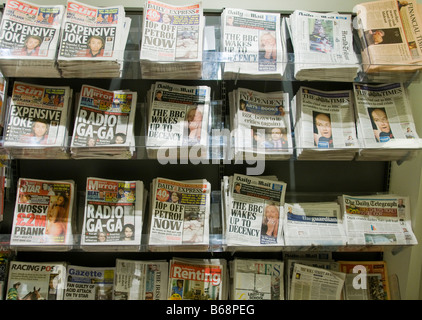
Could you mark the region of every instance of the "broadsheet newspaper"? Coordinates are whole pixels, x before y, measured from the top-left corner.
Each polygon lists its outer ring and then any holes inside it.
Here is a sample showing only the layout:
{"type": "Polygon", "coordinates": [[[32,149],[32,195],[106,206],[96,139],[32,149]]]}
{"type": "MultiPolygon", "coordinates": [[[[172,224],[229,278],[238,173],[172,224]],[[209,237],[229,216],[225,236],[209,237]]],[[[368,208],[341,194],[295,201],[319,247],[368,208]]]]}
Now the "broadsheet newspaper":
{"type": "Polygon", "coordinates": [[[284,300],[284,264],[282,261],[274,260],[270,260],[246,259],[236,258],[230,262],[230,300],[284,300]]]}
{"type": "Polygon", "coordinates": [[[88,177],[87,179],[84,218],[81,236],[81,248],[88,251],[101,251],[113,249],[120,251],[139,251],[141,244],[143,220],[144,196],[144,186],[142,181],[127,181],[88,177]]]}
{"type": "Polygon", "coordinates": [[[164,77],[196,79],[201,78],[203,45],[205,18],[203,14],[202,2],[194,2],[187,4],[183,4],[176,6],[153,0],[149,0],[145,2],[144,9],[142,35],[140,55],[141,69],[142,77],[159,79],[164,77]]]}
{"type": "Polygon", "coordinates": [[[222,51],[226,56],[227,61],[224,65],[224,79],[255,79],[259,78],[272,79],[282,79],[287,62],[286,43],[282,42],[281,31],[281,20],[280,15],[275,13],[259,12],[241,9],[231,8],[225,8],[222,13],[221,17],[222,51]]]}
{"type": "Polygon", "coordinates": [[[171,246],[171,250],[207,250],[209,246],[209,224],[211,204],[211,186],[209,182],[204,179],[202,180],[178,181],[162,178],[157,178],[152,181],[151,194],[150,211],[148,233],[150,250],[163,250],[168,251],[168,247],[171,246]]]}
{"type": "Polygon", "coordinates": [[[353,49],[352,19],[350,14],[326,13],[321,13],[298,10],[295,10],[289,17],[290,27],[295,59],[295,78],[299,80],[324,80],[353,81],[356,77],[360,67],[357,57],[353,49]]]}
{"type": "Polygon", "coordinates": [[[175,258],[170,260],[169,271],[169,279],[167,297],[168,300],[226,300],[228,296],[228,292],[227,288],[228,282],[228,273],[226,260],[222,259],[189,259],[175,258]]]}
{"type": "Polygon", "coordinates": [[[21,178],[18,181],[15,207],[10,246],[19,250],[24,250],[30,248],[30,250],[70,250],[73,243],[73,213],[75,193],[74,181],[44,180],[21,178]]]}
{"type": "Polygon", "coordinates": [[[150,261],[143,261],[120,259],[116,259],[116,265],[115,280],[113,300],[167,300],[168,276],[169,278],[169,262],[160,260],[150,261]]]}
{"type": "Polygon", "coordinates": [[[413,232],[410,217],[410,200],[408,196],[402,196],[390,194],[384,195],[350,196],[344,195],[339,198],[343,213],[343,218],[347,239],[348,245],[416,245],[418,242],[413,232]]]}
{"type": "Polygon", "coordinates": [[[7,284],[6,300],[63,300],[66,280],[66,262],[31,262],[11,261],[9,267],[8,279],[7,284]]]}
{"type": "Polygon", "coordinates": [[[113,294],[115,267],[89,267],[73,265],[68,265],[67,269],[66,288],[64,296],[64,300],[112,300],[113,294]]]}
{"type": "Polygon", "coordinates": [[[253,154],[261,154],[270,159],[279,159],[283,160],[291,157],[293,153],[292,136],[290,121],[289,97],[287,93],[281,91],[265,93],[243,88],[239,88],[229,93],[231,127],[235,143],[235,158],[241,155],[246,157],[253,154]]]}

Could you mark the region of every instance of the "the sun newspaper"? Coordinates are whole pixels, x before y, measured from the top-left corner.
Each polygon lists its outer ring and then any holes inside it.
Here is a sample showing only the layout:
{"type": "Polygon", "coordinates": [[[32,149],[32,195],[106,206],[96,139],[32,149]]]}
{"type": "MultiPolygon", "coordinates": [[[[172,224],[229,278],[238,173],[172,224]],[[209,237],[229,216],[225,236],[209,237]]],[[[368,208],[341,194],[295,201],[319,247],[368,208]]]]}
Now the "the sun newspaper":
{"type": "Polygon", "coordinates": [[[73,246],[73,240],[75,185],[73,181],[68,180],[64,181],[56,180],[44,180],[25,178],[19,178],[17,186],[17,193],[14,212],[14,216],[10,241],[10,246],[18,250],[37,250],[42,251],[46,250],[63,251],[70,250],[73,246]]]}
{"type": "Polygon", "coordinates": [[[103,178],[87,177],[84,218],[81,236],[81,249],[88,251],[102,251],[106,250],[131,251],[139,251],[141,247],[144,205],[145,202],[143,182],[139,180],[135,181],[112,180],[103,178]]]}
{"type": "Polygon", "coordinates": [[[66,280],[66,271],[67,263],[63,262],[33,262],[11,261],[9,266],[6,297],[6,300],[63,300],[66,280]]]}
{"type": "Polygon", "coordinates": [[[67,268],[66,288],[64,296],[64,300],[112,300],[113,295],[115,267],[90,267],[75,265],[68,265],[67,268]]]}
{"type": "Polygon", "coordinates": [[[292,157],[293,151],[290,116],[289,99],[288,93],[282,91],[265,93],[243,88],[239,88],[229,93],[231,127],[234,137],[235,146],[234,150],[236,159],[240,156],[248,157],[248,155],[261,154],[270,159],[284,160],[292,157]]]}
{"type": "Polygon", "coordinates": [[[141,73],[143,78],[158,79],[168,78],[179,79],[185,78],[190,79],[197,79],[201,78],[202,72],[202,60],[205,18],[203,14],[202,2],[194,2],[187,4],[181,4],[177,6],[154,0],[145,1],[144,9],[140,55],[141,73]]]}
{"type": "Polygon", "coordinates": [[[211,186],[209,182],[204,179],[197,180],[181,181],[172,180],[158,177],[152,181],[148,233],[150,251],[158,251],[163,250],[168,251],[169,247],[174,251],[206,251],[209,247],[209,224],[211,205],[211,186]]]}
{"type": "Polygon", "coordinates": [[[228,276],[227,261],[224,259],[190,259],[174,258],[170,260],[169,269],[169,277],[167,297],[168,300],[227,300],[228,294],[228,276]]]}
{"type": "Polygon", "coordinates": [[[230,300],[284,300],[284,262],[282,261],[266,259],[267,260],[249,259],[236,258],[230,261],[230,300]]]}
{"type": "Polygon", "coordinates": [[[167,294],[169,271],[169,262],[161,260],[147,261],[136,260],[116,259],[116,265],[115,280],[113,300],[167,300],[167,294]]]}
{"type": "Polygon", "coordinates": [[[71,156],[75,158],[113,158],[124,159],[131,158],[135,150],[134,123],[136,109],[137,95],[137,91],[127,91],[121,90],[111,91],[89,85],[82,85],[81,92],[77,109],[71,144],[71,156]]]}

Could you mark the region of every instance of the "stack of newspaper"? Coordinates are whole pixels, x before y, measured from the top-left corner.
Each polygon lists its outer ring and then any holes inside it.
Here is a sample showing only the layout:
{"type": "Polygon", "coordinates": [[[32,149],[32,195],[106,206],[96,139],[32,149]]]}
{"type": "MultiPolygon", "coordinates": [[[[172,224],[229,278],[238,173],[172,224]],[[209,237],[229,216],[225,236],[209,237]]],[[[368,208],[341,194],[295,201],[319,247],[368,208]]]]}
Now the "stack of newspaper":
{"type": "Polygon", "coordinates": [[[221,44],[225,59],[223,79],[257,79],[278,80],[282,79],[287,63],[287,50],[285,34],[285,25],[282,29],[280,14],[272,13],[251,11],[242,9],[229,8],[225,8],[222,13],[221,18],[221,44]]]}
{"type": "Polygon", "coordinates": [[[143,25],[140,55],[141,74],[144,79],[200,79],[202,75],[202,65],[203,45],[205,18],[203,14],[202,2],[196,2],[189,4],[183,4],[176,6],[154,0],[147,0],[144,6],[143,25]]]}
{"type": "Polygon", "coordinates": [[[148,231],[149,247],[151,251],[206,251],[209,247],[209,225],[211,205],[211,186],[209,182],[204,179],[184,181],[178,181],[158,177],[154,179],[151,184],[149,221],[148,226],[148,231]]]}
{"type": "Polygon", "coordinates": [[[118,5],[107,7],[98,7],[86,4],[73,0],[67,0],[67,9],[63,24],[63,30],[61,38],[58,59],[58,64],[63,77],[68,78],[78,77],[79,78],[109,78],[120,77],[123,69],[124,53],[131,23],[131,19],[125,16],[125,11],[123,5],[118,5]]]}
{"type": "Polygon", "coordinates": [[[120,251],[140,251],[142,234],[143,219],[147,196],[142,181],[125,181],[88,177],[86,187],[85,209],[81,237],[81,248],[86,251],[109,251],[113,250],[120,251]]]}
{"type": "Polygon", "coordinates": [[[169,263],[163,260],[143,261],[120,259],[116,259],[115,274],[115,283],[114,287],[113,300],[167,300],[167,295],[168,279],[169,275],[168,271],[169,267],[169,263]]]}
{"type": "Polygon", "coordinates": [[[342,209],[343,220],[348,245],[416,245],[418,242],[412,230],[410,214],[410,200],[408,196],[402,196],[391,194],[379,195],[355,196],[342,195],[338,199],[342,209]]]}
{"type": "Polygon", "coordinates": [[[357,141],[352,92],[352,90],[324,91],[306,87],[300,87],[292,101],[292,113],[294,128],[296,147],[297,159],[302,160],[352,160],[358,151],[359,145],[357,141]]]}
{"type": "Polygon", "coordinates": [[[4,129],[5,114],[5,110],[7,105],[7,101],[8,97],[7,94],[9,86],[9,80],[0,72],[0,127],[4,129]]]}
{"type": "Polygon", "coordinates": [[[137,91],[121,90],[110,91],[89,85],[83,85],[79,96],[76,116],[70,150],[73,158],[81,159],[84,158],[128,159],[132,157],[135,151],[134,121],[135,117],[137,97],[137,91]]]}
{"type": "Polygon", "coordinates": [[[377,85],[354,83],[353,85],[355,100],[356,123],[359,141],[362,145],[357,160],[368,160],[387,161],[402,160],[414,155],[422,146],[420,139],[416,131],[416,127],[414,121],[407,91],[402,83],[383,84],[377,85]]]}
{"type": "Polygon", "coordinates": [[[230,261],[230,300],[284,300],[284,262],[276,260],[270,260],[246,259],[236,258],[230,261]]]}
{"type": "Polygon", "coordinates": [[[40,5],[25,1],[7,0],[4,10],[0,28],[1,37],[0,42],[0,66],[3,74],[8,77],[18,77],[24,75],[27,77],[60,77],[60,73],[58,69],[56,60],[59,40],[65,8],[63,5],[40,5]]]}
{"type": "Polygon", "coordinates": [[[189,86],[164,82],[156,82],[151,88],[147,96],[148,110],[148,126],[146,142],[146,149],[149,158],[188,158],[191,148],[196,156],[203,158],[208,155],[209,135],[210,128],[209,124],[210,104],[211,88],[207,86],[189,86]]]}
{"type": "Polygon", "coordinates": [[[357,77],[360,67],[358,59],[353,49],[352,19],[350,14],[326,13],[321,13],[298,10],[295,10],[288,19],[288,24],[291,35],[294,53],[295,66],[294,75],[297,80],[318,80],[341,81],[352,81],[357,77]]]}
{"type": "Polygon", "coordinates": [[[286,187],[286,183],[272,178],[235,174],[232,176],[227,176],[223,177],[223,202],[223,219],[224,223],[223,232],[223,238],[228,249],[240,249],[246,251],[277,251],[281,249],[284,244],[283,233],[284,210],[283,210],[286,187]]]}
{"type": "Polygon", "coordinates": [[[167,300],[227,300],[228,294],[228,274],[227,261],[223,259],[190,259],[174,258],[170,260],[169,269],[169,278],[167,300]]]}
{"type": "Polygon", "coordinates": [[[17,250],[42,251],[52,250],[53,251],[67,251],[71,249],[74,243],[73,238],[73,228],[75,225],[75,216],[74,212],[75,206],[75,183],[70,180],[44,180],[24,178],[19,178],[17,186],[17,192],[11,236],[10,241],[10,247],[17,250]]]}
{"type": "Polygon", "coordinates": [[[235,146],[234,151],[235,157],[243,156],[247,159],[251,156],[259,154],[267,159],[282,160],[289,159],[293,153],[292,134],[290,121],[289,98],[288,93],[280,91],[276,92],[263,93],[243,88],[239,88],[229,93],[230,115],[230,124],[234,138],[235,146]]]}

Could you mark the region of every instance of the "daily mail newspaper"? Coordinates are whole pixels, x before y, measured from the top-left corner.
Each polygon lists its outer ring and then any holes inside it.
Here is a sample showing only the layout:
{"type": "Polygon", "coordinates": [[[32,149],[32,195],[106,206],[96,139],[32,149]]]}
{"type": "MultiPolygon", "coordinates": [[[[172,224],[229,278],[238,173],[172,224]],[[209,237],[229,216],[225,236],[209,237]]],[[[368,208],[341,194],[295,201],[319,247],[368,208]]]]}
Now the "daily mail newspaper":
{"type": "Polygon", "coordinates": [[[171,246],[172,250],[207,250],[209,246],[209,224],[211,204],[211,185],[206,179],[201,180],[179,181],[157,177],[152,183],[148,234],[149,240],[149,245],[151,250],[164,250],[168,251],[168,246],[171,246]]]}
{"type": "Polygon", "coordinates": [[[400,196],[391,194],[385,195],[352,196],[342,195],[339,199],[342,208],[344,225],[347,238],[348,245],[416,245],[418,242],[413,232],[411,223],[410,210],[410,200],[408,196],[400,196]]]}
{"type": "Polygon", "coordinates": [[[63,300],[66,280],[66,268],[67,264],[64,262],[33,262],[11,261],[9,266],[9,270],[7,286],[6,300],[63,300]]]}
{"type": "Polygon", "coordinates": [[[259,12],[242,9],[230,8],[225,8],[222,13],[221,17],[222,51],[225,55],[226,61],[224,65],[224,79],[255,79],[259,78],[279,80],[282,79],[287,62],[286,52],[285,48],[287,44],[282,42],[281,31],[281,19],[280,14],[264,12],[259,12]]]}
{"type": "Polygon", "coordinates": [[[86,184],[86,193],[84,217],[81,236],[81,249],[89,251],[101,251],[114,249],[120,251],[139,251],[141,246],[143,220],[144,196],[144,186],[141,180],[134,181],[113,180],[93,177],[88,177],[86,184]]]}
{"type": "Polygon", "coordinates": [[[64,300],[112,300],[113,294],[115,267],[106,268],[108,267],[89,267],[73,265],[68,265],[67,270],[67,275],[66,288],[64,296],[64,300]]]}
{"type": "Polygon", "coordinates": [[[167,292],[169,272],[169,262],[160,260],[147,261],[143,261],[120,259],[116,259],[116,267],[114,289],[113,300],[167,300],[167,292]]]}
{"type": "Polygon", "coordinates": [[[73,181],[45,180],[23,178],[18,179],[17,192],[12,230],[10,241],[10,246],[19,250],[51,250],[60,251],[71,250],[73,243],[73,215],[75,192],[75,186],[73,181]]]}
{"type": "Polygon", "coordinates": [[[169,279],[167,297],[168,300],[226,300],[228,296],[228,273],[226,260],[222,259],[187,259],[175,258],[170,260],[169,269],[169,279]]]}

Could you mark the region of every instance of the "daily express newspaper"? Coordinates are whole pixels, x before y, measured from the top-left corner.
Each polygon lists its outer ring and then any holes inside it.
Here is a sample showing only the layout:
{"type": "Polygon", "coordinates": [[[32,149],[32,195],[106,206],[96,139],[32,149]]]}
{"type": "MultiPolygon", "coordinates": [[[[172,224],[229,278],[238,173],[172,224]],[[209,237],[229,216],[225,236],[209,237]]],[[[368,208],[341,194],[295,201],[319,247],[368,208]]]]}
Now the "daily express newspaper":
{"type": "Polygon", "coordinates": [[[107,268],[105,267],[89,267],[73,265],[68,265],[67,269],[66,288],[64,296],[64,300],[112,300],[114,283],[114,267],[107,268]]]}
{"type": "Polygon", "coordinates": [[[169,267],[169,263],[166,261],[157,260],[153,261],[143,261],[120,259],[116,259],[116,263],[115,282],[113,300],[167,300],[167,295],[168,279],[169,275],[168,271],[169,267]]]}
{"type": "Polygon", "coordinates": [[[66,268],[67,264],[64,262],[32,262],[10,261],[8,280],[7,288],[6,300],[63,300],[66,280],[66,268]]]}
{"type": "Polygon", "coordinates": [[[88,177],[86,187],[85,210],[81,238],[81,248],[89,250],[97,250],[102,251],[104,246],[118,246],[120,251],[134,248],[139,250],[141,243],[143,219],[144,186],[142,181],[125,181],[88,177]]]}
{"type": "Polygon", "coordinates": [[[225,300],[227,297],[226,284],[227,286],[227,267],[226,260],[222,259],[185,259],[175,258],[170,260],[169,271],[169,279],[167,299],[172,300],[225,300]]]}
{"type": "Polygon", "coordinates": [[[348,245],[414,245],[418,243],[412,229],[410,214],[410,200],[408,196],[400,196],[392,194],[386,195],[351,196],[345,195],[341,196],[339,200],[342,207],[344,223],[348,245]]]}
{"type": "Polygon", "coordinates": [[[57,181],[20,178],[18,181],[17,192],[12,230],[10,242],[11,247],[30,247],[34,249],[48,249],[50,246],[56,250],[63,248],[63,250],[70,249],[73,242],[72,235],[73,210],[75,189],[73,181],[57,181]]]}

